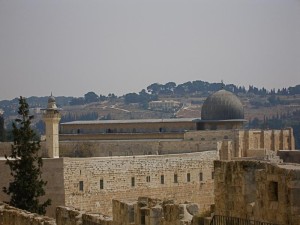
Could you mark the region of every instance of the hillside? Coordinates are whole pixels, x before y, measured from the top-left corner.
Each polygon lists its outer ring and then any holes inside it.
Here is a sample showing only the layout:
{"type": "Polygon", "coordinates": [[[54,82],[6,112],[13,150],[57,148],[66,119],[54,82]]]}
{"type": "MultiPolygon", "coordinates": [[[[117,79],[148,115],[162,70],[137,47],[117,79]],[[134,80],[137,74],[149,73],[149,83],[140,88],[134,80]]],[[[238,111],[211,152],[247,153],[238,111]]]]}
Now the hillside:
{"type": "MultiPolygon", "coordinates": [[[[197,118],[201,117],[201,108],[204,101],[208,95],[223,88],[236,94],[240,99],[244,105],[245,119],[249,121],[247,126],[251,128],[274,128],[279,129],[290,125],[294,128],[298,146],[300,147],[300,121],[299,117],[300,107],[300,85],[293,87],[284,88],[280,90],[273,90],[260,89],[250,85],[248,89],[231,84],[225,85],[221,83],[210,83],[202,81],[194,81],[176,85],[174,82],[169,82],[163,85],[155,83],[142,90],[138,93],[129,93],[122,96],[117,96],[113,94],[106,96],[97,94],[93,92],[89,92],[82,97],[78,98],[61,96],[56,98],[57,106],[63,108],[61,122],[77,120],[116,119],[166,118],[177,117],[184,117],[197,118]],[[176,103],[176,106],[169,108],[151,108],[150,101],[171,102],[176,103]]],[[[41,113],[40,108],[46,107],[48,97],[30,97],[27,100],[31,108],[31,112],[35,115],[35,124],[40,133],[43,133],[43,124],[41,121],[41,113]]],[[[10,129],[11,120],[15,118],[18,105],[18,99],[10,100],[0,101],[0,109],[3,113],[7,129],[10,129]]]]}

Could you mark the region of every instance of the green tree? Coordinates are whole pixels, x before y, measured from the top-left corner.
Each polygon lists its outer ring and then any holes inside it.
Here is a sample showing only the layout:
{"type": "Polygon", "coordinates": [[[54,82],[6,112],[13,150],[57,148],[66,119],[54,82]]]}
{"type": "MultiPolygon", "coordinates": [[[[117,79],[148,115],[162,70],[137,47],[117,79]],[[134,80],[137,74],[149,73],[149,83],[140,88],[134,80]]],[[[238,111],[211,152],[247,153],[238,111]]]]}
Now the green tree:
{"type": "Polygon", "coordinates": [[[5,132],[4,123],[4,119],[2,115],[0,115],[0,143],[2,140],[2,143],[5,139],[5,132]]]}
{"type": "Polygon", "coordinates": [[[95,93],[93,92],[89,92],[85,94],[84,97],[86,103],[97,102],[99,100],[99,96],[95,93]]]}
{"type": "Polygon", "coordinates": [[[13,142],[11,150],[11,154],[9,157],[5,155],[6,163],[10,168],[13,181],[9,183],[9,187],[4,187],[3,190],[6,194],[10,195],[10,200],[9,204],[15,207],[35,213],[41,214],[45,214],[47,205],[48,207],[51,203],[50,198],[41,204],[38,198],[45,195],[44,187],[48,182],[43,181],[41,177],[42,172],[41,170],[43,163],[42,159],[39,155],[40,145],[39,141],[34,141],[36,136],[35,132],[31,129],[31,121],[34,117],[29,115],[29,108],[25,98],[20,97],[19,102],[19,107],[18,111],[19,117],[13,122],[12,127],[13,142]]]}

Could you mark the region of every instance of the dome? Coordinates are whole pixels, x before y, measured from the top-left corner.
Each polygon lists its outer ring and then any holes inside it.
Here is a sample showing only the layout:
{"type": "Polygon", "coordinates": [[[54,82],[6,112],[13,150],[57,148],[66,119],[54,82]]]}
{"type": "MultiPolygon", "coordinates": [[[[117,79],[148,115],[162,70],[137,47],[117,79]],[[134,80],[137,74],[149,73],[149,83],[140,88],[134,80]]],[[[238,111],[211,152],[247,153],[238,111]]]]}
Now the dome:
{"type": "Polygon", "coordinates": [[[204,103],[202,107],[201,114],[201,119],[204,120],[235,120],[244,119],[244,113],[243,106],[241,102],[237,96],[230,92],[222,89],[214,93],[207,98],[204,103]]]}

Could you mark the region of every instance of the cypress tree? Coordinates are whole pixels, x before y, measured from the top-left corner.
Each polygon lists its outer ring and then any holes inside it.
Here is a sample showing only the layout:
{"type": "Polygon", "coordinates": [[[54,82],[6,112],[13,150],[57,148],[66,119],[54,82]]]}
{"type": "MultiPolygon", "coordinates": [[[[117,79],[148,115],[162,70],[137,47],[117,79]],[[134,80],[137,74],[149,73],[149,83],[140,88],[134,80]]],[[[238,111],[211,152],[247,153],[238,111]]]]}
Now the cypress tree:
{"type": "Polygon", "coordinates": [[[9,183],[9,187],[4,187],[3,190],[6,194],[10,195],[10,200],[8,203],[13,206],[27,211],[44,215],[46,212],[46,207],[51,204],[50,198],[41,204],[39,198],[40,197],[46,194],[44,188],[47,182],[43,181],[41,177],[42,172],[41,169],[43,165],[42,159],[39,155],[40,145],[39,141],[35,141],[37,136],[31,127],[31,121],[34,117],[29,115],[29,107],[24,97],[20,97],[19,102],[19,107],[18,111],[19,117],[13,122],[12,127],[13,143],[11,149],[11,154],[9,157],[5,155],[6,163],[10,168],[13,181],[9,183]]]}
{"type": "Polygon", "coordinates": [[[0,142],[3,141],[1,142],[5,141],[5,132],[4,123],[4,119],[2,115],[0,115],[0,142]]]}

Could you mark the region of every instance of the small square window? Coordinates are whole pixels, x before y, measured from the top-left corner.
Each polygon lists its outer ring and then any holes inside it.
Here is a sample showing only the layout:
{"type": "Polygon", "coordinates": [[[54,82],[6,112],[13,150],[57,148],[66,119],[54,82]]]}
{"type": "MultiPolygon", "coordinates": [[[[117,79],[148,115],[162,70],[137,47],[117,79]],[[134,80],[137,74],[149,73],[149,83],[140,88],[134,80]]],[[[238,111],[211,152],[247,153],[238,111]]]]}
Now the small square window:
{"type": "Polygon", "coordinates": [[[178,175],[176,174],[174,174],[174,183],[178,183],[178,175]]]}
{"type": "Polygon", "coordinates": [[[131,180],[131,186],[134,187],[135,185],[135,177],[132,177],[131,180]]]}
{"type": "Polygon", "coordinates": [[[146,178],[146,182],[150,182],[150,176],[147,176],[146,178]]]}
{"type": "Polygon", "coordinates": [[[104,182],[102,178],[100,181],[100,189],[104,189],[104,182]]]}
{"type": "Polygon", "coordinates": [[[83,191],[83,181],[79,181],[79,190],[82,191],[83,191]]]}
{"type": "Polygon", "coordinates": [[[164,184],[164,175],[161,175],[161,184],[164,184]]]}
{"type": "Polygon", "coordinates": [[[191,178],[190,180],[190,173],[187,173],[187,182],[190,182],[191,178]]]}
{"type": "Polygon", "coordinates": [[[203,181],[203,173],[201,171],[199,174],[199,181],[203,181]]]}

